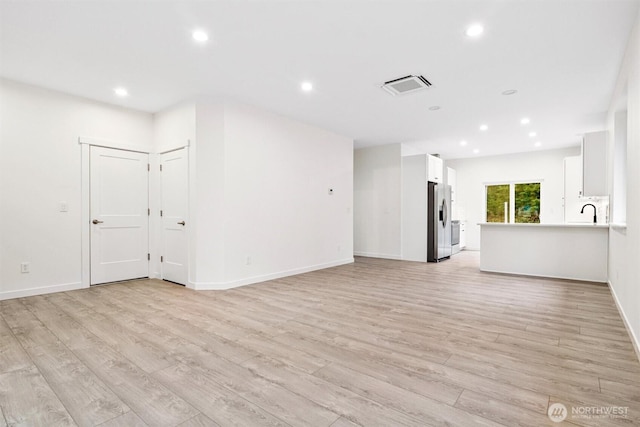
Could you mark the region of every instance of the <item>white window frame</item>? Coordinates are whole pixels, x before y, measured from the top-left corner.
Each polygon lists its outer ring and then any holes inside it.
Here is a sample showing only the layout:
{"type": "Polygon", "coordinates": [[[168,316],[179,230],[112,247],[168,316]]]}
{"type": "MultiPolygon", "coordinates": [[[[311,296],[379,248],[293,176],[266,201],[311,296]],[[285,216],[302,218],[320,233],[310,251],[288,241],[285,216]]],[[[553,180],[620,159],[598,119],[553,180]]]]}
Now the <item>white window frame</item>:
{"type": "Polygon", "coordinates": [[[504,185],[509,185],[509,219],[508,223],[513,224],[515,223],[515,184],[523,184],[540,183],[540,223],[543,223],[542,204],[542,198],[544,183],[544,179],[527,179],[525,180],[501,181],[483,183],[484,192],[483,205],[483,222],[487,221],[487,186],[504,185]]]}

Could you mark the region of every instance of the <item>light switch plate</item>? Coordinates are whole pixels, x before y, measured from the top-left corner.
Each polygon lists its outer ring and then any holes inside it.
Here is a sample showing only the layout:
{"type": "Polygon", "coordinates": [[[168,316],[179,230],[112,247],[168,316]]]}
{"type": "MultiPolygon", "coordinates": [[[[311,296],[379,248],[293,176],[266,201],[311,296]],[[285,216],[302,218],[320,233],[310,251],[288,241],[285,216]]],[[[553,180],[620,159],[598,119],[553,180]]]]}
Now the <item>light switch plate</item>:
{"type": "Polygon", "coordinates": [[[68,204],[66,201],[62,201],[60,202],[59,203],[59,211],[62,212],[68,212],[68,204]]]}

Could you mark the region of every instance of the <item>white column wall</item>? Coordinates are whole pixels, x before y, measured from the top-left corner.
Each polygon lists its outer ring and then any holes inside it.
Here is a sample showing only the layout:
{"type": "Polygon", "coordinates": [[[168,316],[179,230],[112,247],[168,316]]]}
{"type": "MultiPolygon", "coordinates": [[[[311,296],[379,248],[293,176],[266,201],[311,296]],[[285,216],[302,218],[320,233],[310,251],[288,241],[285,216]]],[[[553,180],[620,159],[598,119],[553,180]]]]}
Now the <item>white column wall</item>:
{"type": "Polygon", "coordinates": [[[354,157],[354,255],[394,259],[401,259],[402,255],[402,177],[401,144],[392,144],[355,150],[354,157]]]}
{"type": "Polygon", "coordinates": [[[198,191],[197,214],[198,228],[196,289],[222,289],[342,264],[353,262],[353,140],[252,107],[241,105],[198,104],[197,119],[197,179],[198,191]],[[335,191],[330,196],[329,187],[335,191]]]}
{"type": "MultiPolygon", "coordinates": [[[[640,12],[630,38],[608,114],[609,141],[615,141],[615,113],[621,110],[627,109],[627,132],[626,227],[613,227],[609,235],[609,282],[626,324],[632,335],[636,350],[640,356],[640,262],[640,214],[640,170],[638,166],[640,162],[640,12]]],[[[609,168],[609,182],[613,186],[613,147],[610,143],[609,168]]],[[[612,189],[610,193],[614,195],[618,192],[612,189]]]]}

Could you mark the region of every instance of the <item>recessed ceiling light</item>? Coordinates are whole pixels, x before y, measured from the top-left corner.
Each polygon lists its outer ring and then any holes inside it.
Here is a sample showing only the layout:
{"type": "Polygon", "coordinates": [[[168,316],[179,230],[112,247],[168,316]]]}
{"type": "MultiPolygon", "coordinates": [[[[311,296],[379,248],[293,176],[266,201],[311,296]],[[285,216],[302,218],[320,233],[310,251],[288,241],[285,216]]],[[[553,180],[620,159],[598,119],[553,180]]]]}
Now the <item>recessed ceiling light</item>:
{"type": "Polygon", "coordinates": [[[467,28],[466,32],[465,32],[467,36],[472,37],[476,37],[480,36],[483,32],[483,26],[478,24],[474,24],[467,28]]]}
{"type": "Polygon", "coordinates": [[[530,132],[528,135],[528,136],[533,138],[533,137],[537,136],[537,133],[535,132],[530,132]]]}
{"type": "Polygon", "coordinates": [[[522,125],[526,125],[530,123],[530,119],[528,118],[522,118],[520,122],[522,125]]]}
{"type": "Polygon", "coordinates": [[[436,111],[440,109],[442,107],[438,106],[433,106],[429,107],[429,110],[434,111],[436,111]]]}
{"type": "Polygon", "coordinates": [[[118,96],[120,97],[124,97],[128,96],[128,92],[125,88],[121,87],[118,87],[114,89],[114,93],[118,96]]]}
{"type": "Polygon", "coordinates": [[[473,152],[475,154],[477,154],[481,151],[478,149],[474,149],[473,152]]]}
{"type": "Polygon", "coordinates": [[[507,95],[505,96],[516,94],[518,91],[514,89],[510,89],[502,92],[502,95],[507,95]]]}
{"type": "Polygon", "coordinates": [[[467,145],[467,141],[465,140],[463,140],[459,142],[460,146],[465,146],[467,145]]]}
{"type": "Polygon", "coordinates": [[[312,83],[306,81],[301,84],[301,89],[306,92],[312,91],[313,87],[312,83]]]}
{"type": "Polygon", "coordinates": [[[537,142],[536,141],[534,145],[535,147],[539,147],[543,144],[539,141],[538,141],[537,142]]]}
{"type": "Polygon", "coordinates": [[[484,131],[488,130],[488,125],[484,124],[480,125],[479,129],[482,131],[484,131]]]}
{"type": "Polygon", "coordinates": [[[209,38],[207,33],[201,30],[196,30],[192,32],[192,36],[195,41],[203,43],[204,42],[208,41],[209,38]]]}

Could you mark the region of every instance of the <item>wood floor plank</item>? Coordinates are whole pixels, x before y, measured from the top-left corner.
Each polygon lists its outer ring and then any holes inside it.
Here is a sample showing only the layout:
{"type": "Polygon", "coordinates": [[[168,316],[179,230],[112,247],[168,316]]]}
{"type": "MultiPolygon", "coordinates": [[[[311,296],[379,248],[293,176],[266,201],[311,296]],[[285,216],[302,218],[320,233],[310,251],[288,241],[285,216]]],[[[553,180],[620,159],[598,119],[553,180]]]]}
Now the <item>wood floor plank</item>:
{"type": "Polygon", "coordinates": [[[497,401],[486,396],[478,394],[465,389],[456,403],[455,407],[470,413],[477,414],[505,426],[522,427],[537,427],[554,424],[545,413],[543,414],[526,410],[520,407],[513,406],[502,401],[497,401]]]}
{"type": "Polygon", "coordinates": [[[188,346],[188,343],[198,346],[205,350],[231,360],[239,362],[254,357],[257,353],[237,343],[218,336],[208,330],[204,330],[183,319],[167,315],[166,311],[153,310],[152,312],[138,311],[139,304],[128,304],[126,299],[112,297],[110,290],[105,289],[100,294],[104,306],[95,305],[94,309],[104,314],[110,313],[110,319],[132,329],[136,332],[144,335],[146,339],[161,347],[167,345],[172,346],[169,340],[173,339],[174,343],[183,347],[188,346]]]}
{"type": "Polygon", "coordinates": [[[0,405],[0,427],[7,427],[7,424],[2,407],[2,405],[0,405]]]}
{"type": "Polygon", "coordinates": [[[443,402],[455,402],[463,388],[468,388],[535,411],[544,411],[548,399],[547,395],[471,373],[445,365],[421,359],[413,358],[405,355],[398,357],[386,354],[372,354],[354,349],[345,349],[342,345],[331,342],[328,338],[324,341],[314,339],[308,331],[304,336],[291,333],[276,337],[277,342],[297,343],[301,346],[317,352],[332,361],[352,369],[383,380],[389,383],[443,402]]]}
{"type": "Polygon", "coordinates": [[[34,362],[64,405],[77,423],[81,425],[96,425],[129,411],[129,407],[125,404],[92,372],[72,353],[61,343],[55,346],[44,346],[30,349],[29,353],[34,362]]]}
{"type": "Polygon", "coordinates": [[[314,375],[327,381],[341,386],[346,389],[389,407],[412,416],[428,425],[484,426],[497,426],[497,424],[478,416],[473,413],[457,410],[451,406],[398,387],[393,386],[367,375],[337,365],[331,364],[317,371],[314,375]]]}
{"type": "Polygon", "coordinates": [[[252,425],[269,426],[286,426],[285,422],[277,418],[257,405],[241,397],[210,378],[200,370],[183,364],[179,364],[155,373],[154,377],[170,387],[215,422],[224,426],[248,426],[252,425]]]}
{"type": "Polygon", "coordinates": [[[383,405],[337,385],[314,376],[305,373],[276,360],[260,356],[244,362],[243,364],[257,374],[273,382],[284,384],[292,391],[303,396],[357,424],[368,426],[387,426],[391,425],[424,426],[424,422],[414,417],[383,405]]]}
{"type": "Polygon", "coordinates": [[[253,351],[257,354],[268,354],[291,365],[307,372],[311,373],[328,364],[327,360],[304,351],[296,347],[284,345],[276,342],[266,337],[257,334],[253,334],[242,338],[237,341],[241,345],[245,346],[253,351]]]}
{"type": "Polygon", "coordinates": [[[33,297],[22,299],[21,302],[61,341],[70,349],[88,347],[102,344],[100,339],[63,311],[42,296],[33,297]]]}
{"type": "MultiPolygon", "coordinates": [[[[197,411],[171,391],[153,380],[139,367],[90,332],[79,323],[87,319],[87,313],[76,321],[60,308],[43,297],[37,297],[29,300],[26,304],[38,318],[46,324],[58,338],[66,344],[81,361],[129,407],[149,425],[174,425],[196,415],[197,411]]],[[[58,294],[46,297],[69,304],[68,298],[58,294]]],[[[116,347],[120,347],[116,341],[116,347]]]]}
{"type": "Polygon", "coordinates": [[[7,305],[3,304],[0,319],[0,374],[23,369],[33,365],[29,358],[22,347],[16,339],[11,331],[4,318],[5,312],[7,305]]]}
{"type": "Polygon", "coordinates": [[[80,323],[98,338],[124,355],[146,372],[153,372],[167,367],[177,362],[167,356],[165,352],[153,345],[142,336],[129,331],[100,313],[90,309],[71,296],[56,294],[47,298],[71,317],[80,323]]]}
{"type": "Polygon", "coordinates": [[[343,417],[341,417],[333,423],[330,427],[355,427],[359,426],[359,425],[350,421],[343,417]]]}
{"type": "MultiPolygon", "coordinates": [[[[568,420],[566,425],[640,425],[640,366],[608,287],[583,282],[480,273],[478,253],[464,251],[446,262],[434,264],[356,257],[356,263],[224,291],[198,292],[158,280],[141,279],[57,294],[0,302],[0,364],[13,369],[4,376],[34,369],[48,395],[68,409],[67,424],[95,425],[67,403],[73,398],[91,414],[91,401],[93,384],[84,375],[90,372],[122,402],[118,410],[100,418],[105,426],[132,425],[315,425],[341,427],[351,426],[462,425],[553,425],[546,415],[550,401],[557,400],[572,405],[629,407],[628,420],[568,420]]],[[[0,404],[7,419],[45,417],[20,404],[6,408],[0,404]]],[[[26,402],[34,398],[34,386],[16,378],[3,376],[22,388],[26,402]]],[[[36,405],[36,412],[48,410],[36,405]]]]}
{"type": "Polygon", "coordinates": [[[248,369],[226,360],[213,357],[194,359],[189,366],[191,374],[220,385],[257,405],[287,423],[294,425],[329,425],[338,418],[338,415],[297,394],[278,384],[269,381],[257,375],[248,369]]]}
{"type": "Polygon", "coordinates": [[[26,350],[30,358],[77,423],[81,425],[96,425],[129,411],[128,407],[109,389],[60,341],[22,304],[15,304],[10,307],[5,307],[4,315],[11,327],[15,331],[17,339],[26,350]]]}
{"type": "Polygon", "coordinates": [[[137,414],[143,421],[152,426],[173,426],[195,416],[198,412],[188,403],[182,399],[170,389],[162,385],[138,367],[106,344],[101,345],[74,349],[74,353],[106,384],[113,390],[115,394],[137,414]]]}
{"type": "Polygon", "coordinates": [[[600,378],[600,389],[602,394],[609,396],[617,396],[622,399],[629,400],[640,403],[640,386],[637,380],[639,380],[640,376],[633,382],[629,381],[630,379],[628,378],[624,380],[615,380],[600,378]]]}
{"type": "Polygon", "coordinates": [[[597,377],[588,377],[581,375],[567,375],[564,372],[561,377],[545,376],[533,376],[529,373],[520,371],[516,369],[510,369],[508,365],[490,363],[478,361],[477,358],[470,358],[454,355],[447,361],[447,365],[468,372],[473,372],[478,373],[484,377],[491,378],[501,383],[514,384],[525,384],[528,389],[542,393],[549,394],[555,391],[563,390],[568,392],[579,391],[599,391],[599,383],[597,377]]]}
{"type": "Polygon", "coordinates": [[[75,422],[35,366],[21,370],[0,374],[0,405],[3,409],[4,415],[8,425],[59,426],[76,426],[75,422]]]}
{"type": "Polygon", "coordinates": [[[141,420],[134,412],[130,411],[126,413],[116,417],[103,423],[98,426],[100,427],[148,427],[148,425],[141,420]]]}
{"type": "Polygon", "coordinates": [[[209,418],[201,413],[181,424],[179,427],[219,427],[219,424],[216,423],[209,418]]]}

